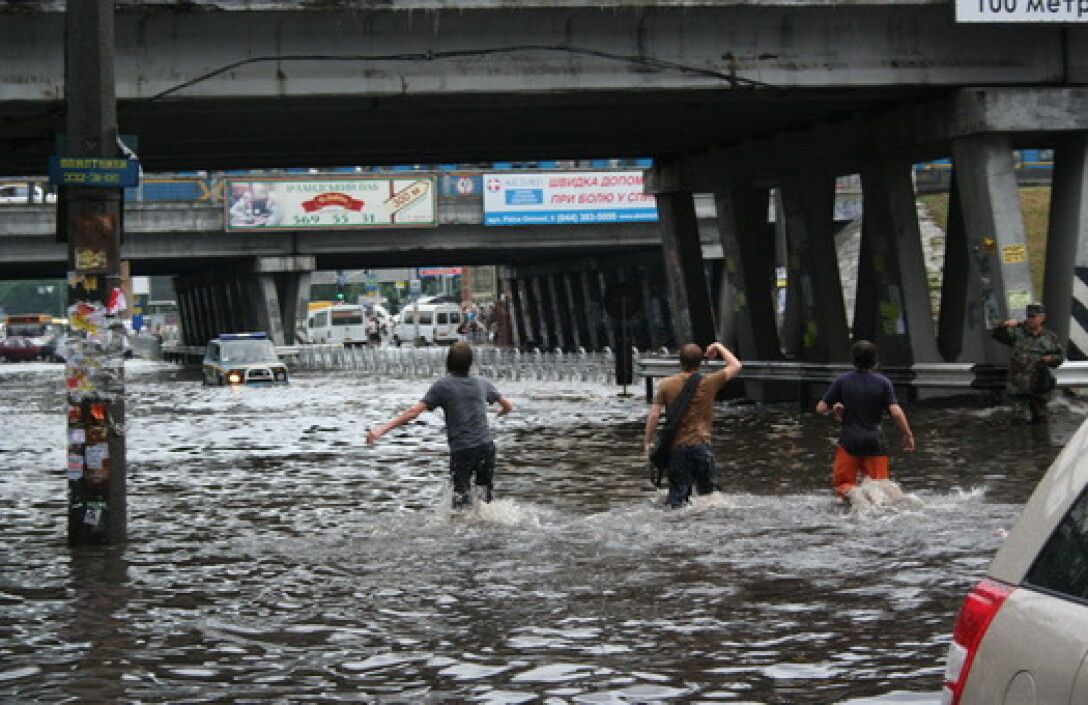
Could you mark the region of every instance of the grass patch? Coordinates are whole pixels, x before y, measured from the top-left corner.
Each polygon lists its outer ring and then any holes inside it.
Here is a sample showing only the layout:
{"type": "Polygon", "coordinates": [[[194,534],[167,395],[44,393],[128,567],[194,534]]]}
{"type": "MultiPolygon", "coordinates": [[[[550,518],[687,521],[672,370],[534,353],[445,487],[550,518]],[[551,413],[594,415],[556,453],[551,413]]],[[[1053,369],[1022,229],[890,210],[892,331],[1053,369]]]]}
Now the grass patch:
{"type": "MultiPolygon", "coordinates": [[[[1051,192],[1049,185],[1040,187],[1029,187],[1020,189],[1020,203],[1026,236],[1030,271],[1036,298],[1041,295],[1045,259],[1051,192]]],[[[943,230],[947,230],[947,221],[949,198],[948,194],[929,194],[918,197],[933,219],[943,230]]]]}

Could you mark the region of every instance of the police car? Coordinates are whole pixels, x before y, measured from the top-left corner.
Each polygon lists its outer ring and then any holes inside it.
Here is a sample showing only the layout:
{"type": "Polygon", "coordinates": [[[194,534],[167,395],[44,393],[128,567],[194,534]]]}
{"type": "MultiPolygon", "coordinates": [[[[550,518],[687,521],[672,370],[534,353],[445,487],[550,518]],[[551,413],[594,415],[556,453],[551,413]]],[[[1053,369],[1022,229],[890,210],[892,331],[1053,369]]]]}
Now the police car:
{"type": "Polygon", "coordinates": [[[288,383],[287,366],[280,360],[272,343],[266,333],[235,333],[222,335],[208,342],[202,364],[204,385],[232,385],[288,383]]]}

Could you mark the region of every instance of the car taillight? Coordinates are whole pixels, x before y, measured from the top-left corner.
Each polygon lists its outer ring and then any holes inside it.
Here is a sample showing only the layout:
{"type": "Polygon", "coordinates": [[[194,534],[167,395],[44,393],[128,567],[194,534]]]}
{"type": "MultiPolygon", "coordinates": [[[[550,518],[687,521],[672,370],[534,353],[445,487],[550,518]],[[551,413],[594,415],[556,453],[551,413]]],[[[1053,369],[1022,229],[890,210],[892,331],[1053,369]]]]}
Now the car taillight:
{"type": "Polygon", "coordinates": [[[1015,587],[990,579],[983,579],[967,596],[956,621],[948,654],[945,672],[945,684],[942,693],[942,704],[958,705],[973,661],[986,631],[1005,600],[1013,591],[1015,587]]]}

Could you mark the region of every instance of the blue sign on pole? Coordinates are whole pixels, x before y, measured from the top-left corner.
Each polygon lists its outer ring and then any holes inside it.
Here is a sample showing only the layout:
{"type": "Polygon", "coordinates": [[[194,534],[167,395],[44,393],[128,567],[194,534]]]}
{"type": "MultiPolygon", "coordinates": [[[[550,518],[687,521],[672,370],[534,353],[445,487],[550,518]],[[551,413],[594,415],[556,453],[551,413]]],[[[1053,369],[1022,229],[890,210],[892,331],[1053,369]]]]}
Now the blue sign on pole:
{"type": "Polygon", "coordinates": [[[139,163],[136,159],[114,158],[66,157],[52,155],[49,161],[49,178],[51,185],[108,188],[120,188],[135,187],[139,182],[139,163]]]}

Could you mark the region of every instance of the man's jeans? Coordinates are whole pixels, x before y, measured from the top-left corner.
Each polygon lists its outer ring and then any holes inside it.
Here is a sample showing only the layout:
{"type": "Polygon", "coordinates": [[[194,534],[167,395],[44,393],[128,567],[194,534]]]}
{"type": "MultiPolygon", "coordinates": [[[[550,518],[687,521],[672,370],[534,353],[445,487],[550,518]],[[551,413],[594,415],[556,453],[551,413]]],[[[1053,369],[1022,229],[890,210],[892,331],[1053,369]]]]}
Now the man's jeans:
{"type": "Polygon", "coordinates": [[[668,478],[669,482],[668,503],[673,508],[682,507],[689,499],[693,483],[699,495],[709,494],[715,490],[712,479],[716,464],[710,444],[696,445],[673,446],[670,450],[668,478]]]}
{"type": "Polygon", "coordinates": [[[494,443],[489,443],[451,452],[450,469],[453,484],[453,507],[456,508],[470,505],[472,500],[471,495],[471,481],[475,475],[475,485],[485,487],[485,502],[491,502],[493,495],[493,473],[496,456],[496,449],[494,443]]]}

